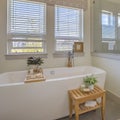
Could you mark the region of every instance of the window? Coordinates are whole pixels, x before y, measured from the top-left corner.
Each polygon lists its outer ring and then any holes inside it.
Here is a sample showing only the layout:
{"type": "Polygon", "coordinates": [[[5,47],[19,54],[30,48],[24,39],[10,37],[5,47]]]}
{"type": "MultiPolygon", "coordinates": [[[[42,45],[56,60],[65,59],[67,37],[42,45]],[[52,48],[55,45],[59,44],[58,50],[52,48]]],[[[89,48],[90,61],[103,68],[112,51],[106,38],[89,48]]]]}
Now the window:
{"type": "Polygon", "coordinates": [[[113,23],[113,16],[112,12],[106,11],[107,10],[102,10],[102,25],[110,26],[111,25],[112,27],[113,23]]]}
{"type": "Polygon", "coordinates": [[[93,21],[91,21],[94,26],[93,27],[93,52],[98,53],[99,53],[100,57],[112,58],[114,59],[114,57],[117,58],[116,55],[117,57],[120,53],[120,10],[119,12],[120,8],[119,5],[113,2],[108,2],[108,0],[104,0],[94,6],[93,7],[93,11],[92,13],[93,17],[93,21]],[[114,54],[113,57],[111,57],[112,55],[113,54],[114,54]]]}
{"type": "Polygon", "coordinates": [[[45,11],[46,7],[44,3],[30,1],[28,0],[11,0],[9,1],[8,12],[8,54],[14,54],[39,53],[45,53],[45,40],[46,28],[45,15],[45,11]]]}
{"type": "Polygon", "coordinates": [[[102,35],[103,41],[107,41],[105,40],[109,41],[113,40],[111,41],[115,40],[115,20],[114,19],[116,18],[113,17],[113,13],[108,11],[102,10],[101,18],[102,26],[102,35]]]}
{"type": "Polygon", "coordinates": [[[67,7],[59,6],[55,6],[55,31],[56,47],[56,51],[67,51],[72,50],[73,44],[75,42],[84,40],[83,39],[83,11],[82,9],[78,9],[67,7]]]}

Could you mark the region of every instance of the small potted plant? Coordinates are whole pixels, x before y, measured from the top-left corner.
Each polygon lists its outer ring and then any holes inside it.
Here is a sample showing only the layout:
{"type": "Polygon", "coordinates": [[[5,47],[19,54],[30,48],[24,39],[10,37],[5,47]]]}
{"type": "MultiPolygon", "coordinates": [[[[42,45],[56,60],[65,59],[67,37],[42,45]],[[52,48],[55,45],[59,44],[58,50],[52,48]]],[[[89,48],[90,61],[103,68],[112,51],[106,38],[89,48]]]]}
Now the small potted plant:
{"type": "Polygon", "coordinates": [[[33,72],[36,73],[34,72],[39,72],[39,66],[43,64],[44,63],[42,58],[38,57],[28,57],[27,61],[27,65],[30,66],[34,67],[33,68],[33,72]]]}
{"type": "Polygon", "coordinates": [[[87,76],[84,78],[84,82],[87,87],[91,90],[95,89],[94,88],[94,86],[97,82],[97,80],[92,74],[91,76],[87,76]]]}

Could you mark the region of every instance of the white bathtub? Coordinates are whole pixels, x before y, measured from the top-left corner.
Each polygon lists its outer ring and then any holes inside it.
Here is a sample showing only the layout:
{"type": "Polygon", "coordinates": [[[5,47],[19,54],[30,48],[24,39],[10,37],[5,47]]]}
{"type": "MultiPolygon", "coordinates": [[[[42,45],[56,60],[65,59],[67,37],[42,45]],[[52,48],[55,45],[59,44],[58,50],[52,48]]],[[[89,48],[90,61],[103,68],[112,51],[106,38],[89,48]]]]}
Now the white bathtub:
{"type": "Polygon", "coordinates": [[[4,73],[0,74],[0,120],[54,120],[68,115],[69,114],[68,109],[68,90],[80,87],[80,86],[83,81],[83,77],[93,74],[97,77],[98,81],[98,83],[97,84],[103,88],[104,88],[106,72],[105,71],[98,68],[93,67],[89,66],[80,66],[82,67],[62,68],[54,68],[44,69],[44,74],[46,78],[46,81],[42,82],[30,83],[24,83],[24,80],[27,72],[25,71],[21,71],[4,73]]]}

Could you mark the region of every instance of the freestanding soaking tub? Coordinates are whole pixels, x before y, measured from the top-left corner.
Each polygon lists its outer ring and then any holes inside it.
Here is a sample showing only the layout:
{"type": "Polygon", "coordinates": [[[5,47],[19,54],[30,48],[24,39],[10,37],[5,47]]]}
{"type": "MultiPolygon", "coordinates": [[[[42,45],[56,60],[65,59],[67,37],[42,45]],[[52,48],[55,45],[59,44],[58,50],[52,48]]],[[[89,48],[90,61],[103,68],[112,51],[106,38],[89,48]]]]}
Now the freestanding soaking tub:
{"type": "Polygon", "coordinates": [[[68,108],[68,90],[80,87],[83,81],[83,78],[92,74],[98,79],[98,83],[97,84],[103,88],[104,88],[106,72],[103,70],[90,66],[79,66],[81,67],[63,68],[52,68],[44,69],[44,76],[46,77],[46,81],[30,83],[24,83],[24,80],[27,73],[27,71],[20,71],[4,73],[0,74],[0,120],[53,120],[69,115],[68,108]]]}

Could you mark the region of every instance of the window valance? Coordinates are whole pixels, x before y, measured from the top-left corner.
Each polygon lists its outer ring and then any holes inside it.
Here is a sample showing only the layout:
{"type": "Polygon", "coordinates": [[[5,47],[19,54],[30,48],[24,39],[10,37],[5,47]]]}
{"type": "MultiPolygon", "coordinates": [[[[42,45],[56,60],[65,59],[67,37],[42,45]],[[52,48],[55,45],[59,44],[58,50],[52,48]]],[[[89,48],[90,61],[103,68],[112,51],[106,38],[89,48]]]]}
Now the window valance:
{"type": "Polygon", "coordinates": [[[86,10],[87,9],[88,1],[89,0],[32,0],[30,1],[35,1],[42,2],[52,5],[56,5],[54,4],[59,5],[66,6],[78,8],[86,10]]]}

